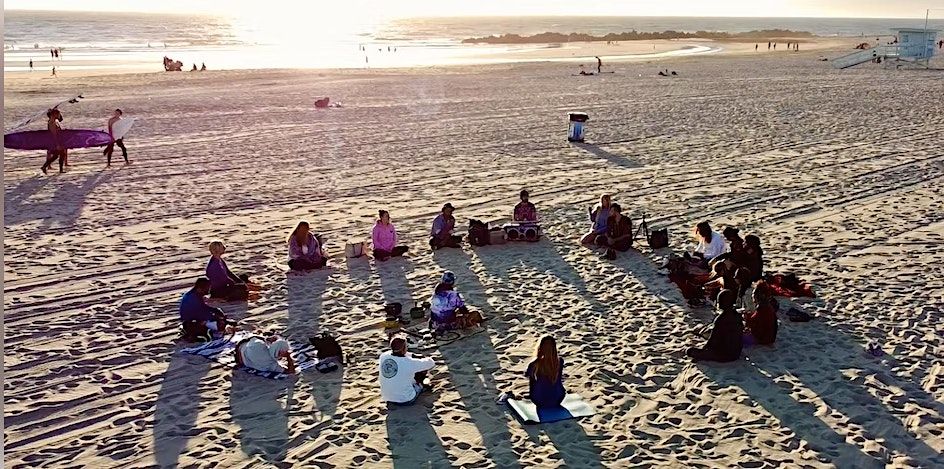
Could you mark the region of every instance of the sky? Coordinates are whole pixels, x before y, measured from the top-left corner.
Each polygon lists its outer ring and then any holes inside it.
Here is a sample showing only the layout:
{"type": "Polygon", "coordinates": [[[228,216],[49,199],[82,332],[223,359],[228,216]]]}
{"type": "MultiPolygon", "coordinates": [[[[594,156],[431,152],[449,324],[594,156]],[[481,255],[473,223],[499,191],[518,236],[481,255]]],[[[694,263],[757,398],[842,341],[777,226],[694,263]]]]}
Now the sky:
{"type": "Polygon", "coordinates": [[[944,17],[944,0],[478,0],[348,0],[327,2],[314,0],[164,0],[151,1],[131,0],[5,0],[4,9],[206,13],[250,17],[256,15],[275,16],[288,13],[310,15],[315,22],[320,17],[342,15],[363,15],[381,18],[427,16],[485,16],[550,15],[639,16],[739,16],[788,17],[923,18],[926,9],[933,8],[932,17],[944,17]]]}

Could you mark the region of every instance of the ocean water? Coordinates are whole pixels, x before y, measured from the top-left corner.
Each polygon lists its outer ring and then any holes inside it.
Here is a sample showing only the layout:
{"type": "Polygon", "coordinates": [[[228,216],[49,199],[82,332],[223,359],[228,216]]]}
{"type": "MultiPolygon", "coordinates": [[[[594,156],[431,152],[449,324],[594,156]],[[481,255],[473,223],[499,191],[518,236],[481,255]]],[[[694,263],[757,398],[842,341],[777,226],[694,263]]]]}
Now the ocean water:
{"type": "MultiPolygon", "coordinates": [[[[477,62],[491,52],[540,46],[472,46],[459,43],[466,38],[509,33],[525,35],[545,32],[605,34],[632,31],[713,31],[742,32],[759,29],[786,29],[811,32],[821,36],[867,36],[888,35],[892,27],[924,27],[924,19],[781,18],[603,17],[545,17],[417,18],[368,23],[330,21],[300,28],[290,23],[259,24],[247,19],[234,19],[216,16],[120,13],[6,11],[4,35],[5,71],[25,71],[30,59],[42,71],[56,65],[60,70],[99,68],[162,70],[162,56],[184,61],[186,68],[206,62],[208,68],[326,68],[411,66],[477,62]],[[61,48],[61,60],[52,60],[49,48],[61,48]]],[[[944,19],[933,19],[931,28],[944,29],[944,19]]]]}

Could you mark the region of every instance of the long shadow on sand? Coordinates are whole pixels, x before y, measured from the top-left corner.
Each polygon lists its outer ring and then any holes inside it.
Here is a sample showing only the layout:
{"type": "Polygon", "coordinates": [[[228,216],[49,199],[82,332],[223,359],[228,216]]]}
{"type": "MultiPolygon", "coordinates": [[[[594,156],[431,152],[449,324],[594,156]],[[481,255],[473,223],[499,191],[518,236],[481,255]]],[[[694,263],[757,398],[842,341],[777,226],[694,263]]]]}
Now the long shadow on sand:
{"type": "Polygon", "coordinates": [[[475,254],[481,261],[483,265],[490,275],[500,278],[502,282],[509,285],[514,281],[511,277],[511,271],[519,267],[546,272],[575,288],[582,298],[590,304],[594,311],[601,313],[606,312],[609,308],[597,300],[596,296],[590,291],[587,284],[577,270],[561,256],[555,245],[551,240],[546,238],[536,243],[524,242],[511,242],[504,245],[482,247],[475,250],[475,254]]]}
{"type": "Polygon", "coordinates": [[[411,285],[407,277],[408,274],[413,271],[413,265],[410,259],[402,257],[396,257],[383,262],[376,262],[376,268],[380,282],[385,302],[390,303],[399,302],[404,306],[404,314],[415,302],[411,285]]]}
{"type": "Polygon", "coordinates": [[[95,188],[111,179],[115,173],[105,173],[98,172],[81,175],[60,175],[59,184],[54,194],[49,200],[41,202],[31,202],[26,206],[27,200],[48,185],[47,179],[36,179],[32,178],[25,180],[12,189],[5,191],[4,214],[4,221],[6,225],[11,226],[34,220],[42,220],[44,229],[54,225],[69,227],[74,225],[80,214],[85,201],[95,188]]]}
{"type": "Polygon", "coordinates": [[[624,156],[617,155],[603,149],[596,145],[584,143],[577,143],[575,142],[570,144],[607,161],[608,163],[628,169],[639,168],[643,167],[643,165],[636,161],[624,156]]]}
{"type": "Polygon", "coordinates": [[[525,428],[532,442],[539,442],[542,431],[551,441],[558,453],[555,457],[560,459],[564,463],[563,467],[572,468],[592,468],[603,467],[600,458],[600,450],[594,445],[578,420],[568,420],[546,424],[526,426],[525,428]]]}
{"type": "MultiPolygon", "coordinates": [[[[452,383],[460,395],[464,405],[483,440],[486,454],[482,455],[499,468],[522,467],[511,445],[511,435],[508,429],[508,417],[500,406],[494,404],[499,392],[493,376],[502,370],[489,334],[506,329],[485,299],[485,288],[471,269],[471,259],[467,253],[456,248],[434,251],[433,260],[444,270],[450,270],[457,275],[457,288],[471,307],[478,308],[488,319],[486,332],[471,336],[448,345],[438,348],[448,368],[452,383]]],[[[451,445],[469,440],[460,436],[446,443],[451,445]]]]}
{"type": "MultiPolygon", "coordinates": [[[[944,466],[944,460],[939,453],[905,429],[901,421],[910,415],[903,411],[895,415],[862,386],[863,377],[852,381],[843,374],[843,369],[861,369],[877,373],[883,383],[903,389],[905,393],[896,399],[903,410],[909,402],[937,412],[936,421],[944,423],[942,406],[930,395],[913,382],[899,378],[870,362],[864,350],[849,333],[819,321],[807,323],[789,323],[783,315],[787,302],[781,301],[780,332],[775,346],[746,349],[743,355],[751,357],[731,364],[716,364],[700,363],[696,365],[705,375],[722,385],[739,387],[801,439],[805,441],[824,458],[841,467],[884,467],[886,462],[881,455],[868,453],[855,442],[846,442],[847,435],[832,428],[815,414],[817,410],[813,405],[799,403],[774,379],[790,375],[813,391],[835,412],[844,415],[868,434],[885,440],[884,445],[892,451],[903,453],[928,466],[944,466]],[[819,359],[821,367],[803,367],[800,362],[819,359]],[[850,409],[849,402],[856,404],[850,409]]],[[[674,284],[658,274],[654,265],[638,252],[631,250],[613,262],[631,273],[643,283],[649,291],[667,303],[682,306],[684,301],[674,284]]],[[[684,321],[694,327],[712,323],[714,313],[704,308],[683,314],[684,321]]],[[[692,335],[691,345],[701,345],[705,339],[692,335]]],[[[820,311],[833,311],[833,306],[821,304],[820,311]]],[[[680,356],[681,351],[665,351],[680,356]]]]}
{"type": "Polygon", "coordinates": [[[944,456],[904,427],[904,421],[914,412],[903,410],[915,405],[932,410],[938,417],[924,417],[944,425],[941,406],[934,398],[914,383],[896,376],[877,363],[851,336],[822,322],[792,323],[781,321],[781,332],[775,347],[755,347],[746,351],[751,360],[740,360],[737,365],[719,367],[706,364],[697,365],[705,374],[720,384],[739,387],[818,453],[820,457],[839,467],[885,468],[893,455],[880,451],[867,451],[859,441],[835,430],[818,417],[816,405],[797,402],[775,379],[790,376],[817,395],[829,408],[835,418],[847,417],[852,425],[859,428],[870,437],[880,439],[888,451],[909,456],[914,464],[924,467],[944,467],[944,456]],[[893,412],[871,393],[862,376],[851,378],[844,374],[844,369],[860,370],[890,387],[900,388],[904,393],[889,396],[901,410],[893,412]],[[818,366],[800,366],[810,360],[816,361],[818,366]]]}
{"type": "Polygon", "coordinates": [[[241,371],[233,371],[230,393],[230,412],[234,422],[240,427],[239,438],[242,451],[249,456],[260,455],[267,463],[278,466],[285,459],[288,447],[288,416],[290,412],[294,382],[290,380],[280,381],[253,376],[241,371]],[[284,406],[280,401],[282,394],[286,394],[284,406]]]}
{"type": "Polygon", "coordinates": [[[179,354],[169,350],[171,360],[163,377],[155,406],[153,434],[154,452],[157,464],[163,468],[178,468],[180,456],[186,447],[189,438],[196,433],[195,425],[200,409],[200,384],[211,368],[211,362],[200,357],[179,354]]]}
{"type": "Polygon", "coordinates": [[[414,406],[404,407],[391,406],[387,408],[386,423],[387,436],[394,467],[405,469],[451,467],[452,465],[439,437],[435,432],[430,421],[429,409],[423,404],[430,396],[423,396],[414,406]]]}
{"type": "MultiPolygon", "coordinates": [[[[307,343],[307,338],[321,332],[320,317],[323,312],[323,296],[326,290],[329,277],[335,272],[330,269],[303,274],[292,274],[286,278],[286,286],[288,293],[288,313],[287,336],[297,343],[307,343]]],[[[332,416],[336,413],[343,381],[343,370],[327,374],[311,373],[301,375],[301,379],[310,382],[312,398],[318,411],[323,415],[332,416]]]]}

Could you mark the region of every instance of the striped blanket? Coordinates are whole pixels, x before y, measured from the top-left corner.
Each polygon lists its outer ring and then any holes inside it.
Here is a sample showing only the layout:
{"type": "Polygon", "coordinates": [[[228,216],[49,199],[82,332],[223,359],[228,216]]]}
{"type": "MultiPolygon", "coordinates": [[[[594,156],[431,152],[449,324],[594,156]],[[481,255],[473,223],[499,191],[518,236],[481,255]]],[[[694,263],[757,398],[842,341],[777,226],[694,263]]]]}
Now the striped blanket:
{"type": "MultiPolygon", "coordinates": [[[[233,335],[214,340],[200,345],[179,350],[183,353],[200,356],[219,363],[230,368],[237,368],[234,351],[238,342],[253,335],[245,331],[239,331],[233,335]]],[[[309,344],[300,345],[290,341],[292,350],[291,355],[295,362],[297,372],[301,372],[315,367],[318,362],[316,350],[309,344]]],[[[277,372],[256,370],[240,365],[238,369],[250,374],[270,379],[283,379],[291,375],[277,372]]]]}

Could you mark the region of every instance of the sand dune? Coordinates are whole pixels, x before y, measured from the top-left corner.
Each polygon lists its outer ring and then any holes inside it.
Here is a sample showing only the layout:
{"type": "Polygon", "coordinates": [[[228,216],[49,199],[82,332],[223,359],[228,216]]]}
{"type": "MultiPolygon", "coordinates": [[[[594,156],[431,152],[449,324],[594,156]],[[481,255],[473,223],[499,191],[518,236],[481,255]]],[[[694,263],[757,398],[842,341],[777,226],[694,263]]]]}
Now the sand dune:
{"type": "Polygon", "coordinates": [[[134,164],[107,169],[97,150],[73,152],[68,174],[41,176],[39,155],[5,151],[5,442],[8,467],[353,467],[927,467],[944,466],[944,327],[939,323],[944,302],[944,191],[944,74],[874,68],[834,71],[813,52],[780,55],[707,57],[616,65],[612,77],[572,77],[570,64],[540,64],[392,71],[256,71],[7,79],[5,124],[80,90],[88,99],[64,110],[67,127],[99,127],[115,106],[140,119],[126,140],[134,164]],[[711,320],[712,311],[688,308],[677,289],[656,271],[660,255],[644,248],[608,263],[575,242],[586,228],[586,206],[608,191],[637,219],[644,211],[655,226],[669,227],[674,250],[691,245],[690,226],[703,219],[761,235],[771,270],[792,270],[813,282],[821,298],[790,302],[818,316],[812,323],[783,322],[776,346],[750,349],[738,363],[716,366],[690,363],[680,352],[696,340],[690,330],[711,320]],[[289,383],[236,374],[199,358],[177,355],[177,300],[206,264],[205,244],[218,237],[229,245],[229,266],[252,274],[265,288],[259,301],[223,307],[246,326],[302,340],[322,328],[339,331],[352,361],[341,374],[308,373],[289,383]],[[437,392],[412,408],[388,410],[379,400],[375,361],[386,337],[371,325],[384,301],[423,301],[443,268],[457,272],[460,291],[489,316],[488,331],[435,350],[437,392]],[[522,373],[541,335],[554,334],[568,363],[565,384],[599,409],[593,418],[525,428],[493,401],[501,391],[527,389],[522,373]],[[424,246],[428,224],[443,202],[456,204],[459,221],[506,217],[521,187],[528,187],[546,222],[542,243],[430,252],[424,246]],[[298,219],[306,219],[329,237],[333,268],[305,276],[285,276],[283,239],[298,219]],[[342,257],[344,240],[367,237],[377,208],[389,209],[412,254],[383,264],[342,257]],[[567,145],[565,113],[577,109],[591,114],[588,145],[567,145]],[[346,103],[344,108],[316,111],[311,102],[323,94],[346,103]],[[870,357],[863,348],[871,340],[882,341],[886,356],[870,357]],[[677,79],[654,76],[665,66],[679,72],[677,79]]]}

